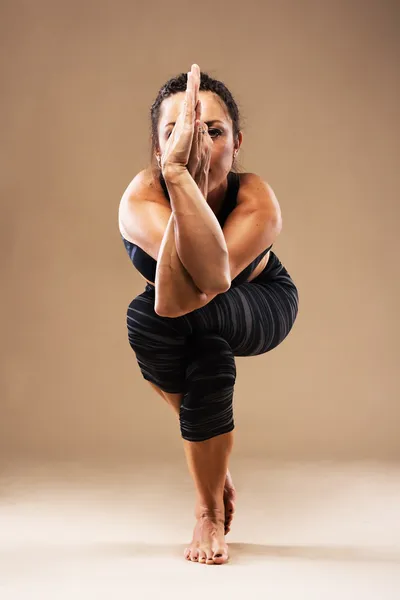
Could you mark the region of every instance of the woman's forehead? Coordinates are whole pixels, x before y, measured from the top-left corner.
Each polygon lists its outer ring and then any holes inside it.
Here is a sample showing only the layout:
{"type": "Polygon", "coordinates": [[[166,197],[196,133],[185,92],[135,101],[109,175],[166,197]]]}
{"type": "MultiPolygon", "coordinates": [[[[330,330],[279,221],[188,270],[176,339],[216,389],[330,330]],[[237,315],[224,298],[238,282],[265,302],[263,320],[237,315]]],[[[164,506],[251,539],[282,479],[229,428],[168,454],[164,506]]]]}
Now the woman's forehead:
{"type": "MultiPolygon", "coordinates": [[[[201,100],[202,110],[201,117],[202,121],[218,121],[225,123],[230,121],[223,104],[218,97],[214,93],[199,91],[199,99],[201,100]]],[[[171,123],[175,123],[182,108],[185,98],[185,92],[179,92],[167,98],[162,102],[160,114],[160,120],[159,125],[164,128],[171,123]]]]}

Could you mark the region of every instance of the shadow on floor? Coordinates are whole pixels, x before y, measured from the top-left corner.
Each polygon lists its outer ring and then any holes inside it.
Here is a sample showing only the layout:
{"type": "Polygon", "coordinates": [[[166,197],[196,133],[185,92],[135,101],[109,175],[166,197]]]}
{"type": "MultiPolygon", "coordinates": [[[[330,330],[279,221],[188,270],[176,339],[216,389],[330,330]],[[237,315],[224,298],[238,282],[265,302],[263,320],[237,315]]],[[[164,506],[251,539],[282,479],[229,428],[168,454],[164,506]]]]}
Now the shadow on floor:
{"type": "Polygon", "coordinates": [[[266,545],[247,543],[233,543],[229,545],[231,558],[233,562],[242,562],[246,563],[260,558],[267,559],[293,559],[323,561],[350,562],[391,562],[400,563],[400,548],[381,548],[349,546],[319,545],[266,545]]]}
{"type": "MultiPolygon", "coordinates": [[[[26,560],[30,563],[68,559],[72,558],[77,559],[116,558],[121,557],[130,558],[183,558],[185,545],[136,542],[128,543],[99,542],[88,544],[40,544],[15,547],[0,550],[0,559],[15,560],[26,560]]],[[[234,542],[229,544],[230,564],[249,564],[262,560],[287,559],[346,562],[369,562],[400,563],[400,548],[374,548],[350,546],[298,545],[268,545],[234,542]]]]}

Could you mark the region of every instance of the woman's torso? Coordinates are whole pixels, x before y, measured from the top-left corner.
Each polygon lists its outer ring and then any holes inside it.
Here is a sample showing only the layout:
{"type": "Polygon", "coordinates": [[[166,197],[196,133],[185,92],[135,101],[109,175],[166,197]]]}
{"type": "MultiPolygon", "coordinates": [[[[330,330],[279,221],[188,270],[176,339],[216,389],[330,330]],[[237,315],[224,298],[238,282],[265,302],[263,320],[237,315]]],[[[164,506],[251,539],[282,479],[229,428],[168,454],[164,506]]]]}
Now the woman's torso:
{"type": "MultiPolygon", "coordinates": [[[[270,250],[262,258],[254,269],[245,280],[245,281],[249,282],[256,278],[265,268],[268,262],[270,255],[270,250]]],[[[128,242],[134,245],[135,243],[129,236],[125,230],[122,223],[124,212],[124,206],[121,206],[120,210],[120,214],[119,227],[121,236],[128,242]]],[[[166,189],[160,181],[160,195],[162,194],[166,201],[169,205],[169,199],[166,195],[166,189]]],[[[216,215],[218,219],[224,211],[224,205],[223,205],[216,211],[211,207],[213,211],[216,215]]],[[[156,283],[147,278],[139,271],[138,271],[140,275],[145,281],[154,286],[156,283]]],[[[225,210],[225,217],[222,223],[220,223],[223,231],[223,226],[230,211],[226,214],[225,210]]],[[[230,174],[238,178],[240,187],[240,174],[230,174]]]]}

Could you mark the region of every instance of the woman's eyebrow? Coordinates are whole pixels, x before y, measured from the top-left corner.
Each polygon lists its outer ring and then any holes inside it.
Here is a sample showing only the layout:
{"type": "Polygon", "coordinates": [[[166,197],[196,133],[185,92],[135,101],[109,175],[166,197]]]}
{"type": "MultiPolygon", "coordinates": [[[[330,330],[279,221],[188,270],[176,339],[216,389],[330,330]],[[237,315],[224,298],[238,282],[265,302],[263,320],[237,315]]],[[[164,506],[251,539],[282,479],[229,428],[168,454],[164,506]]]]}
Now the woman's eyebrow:
{"type": "MultiPolygon", "coordinates": [[[[204,122],[208,125],[211,125],[215,123],[221,123],[223,126],[223,122],[221,120],[215,119],[217,120],[212,120],[204,122]]],[[[165,127],[166,128],[170,125],[175,125],[176,122],[170,122],[166,124],[165,127]]]]}

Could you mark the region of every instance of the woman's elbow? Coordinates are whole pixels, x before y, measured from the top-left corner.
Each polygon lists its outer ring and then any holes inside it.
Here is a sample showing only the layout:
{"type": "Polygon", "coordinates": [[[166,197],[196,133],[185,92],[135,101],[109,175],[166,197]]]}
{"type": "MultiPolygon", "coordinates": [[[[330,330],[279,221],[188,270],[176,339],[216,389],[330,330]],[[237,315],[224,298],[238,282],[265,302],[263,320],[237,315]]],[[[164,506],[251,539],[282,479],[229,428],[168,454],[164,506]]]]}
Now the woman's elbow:
{"type": "Polygon", "coordinates": [[[169,315],[164,309],[155,304],[154,309],[155,313],[159,316],[162,317],[168,317],[169,315]]]}
{"type": "Polygon", "coordinates": [[[229,290],[231,286],[231,282],[230,278],[226,277],[221,280],[213,280],[213,285],[207,285],[203,286],[202,290],[204,294],[209,295],[216,295],[225,292],[229,290]]]}

